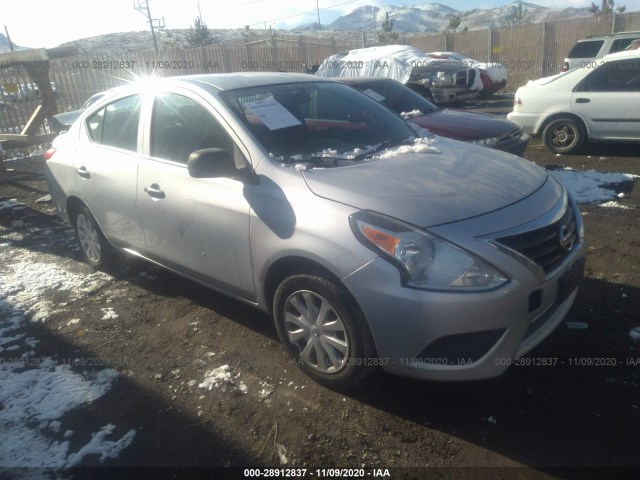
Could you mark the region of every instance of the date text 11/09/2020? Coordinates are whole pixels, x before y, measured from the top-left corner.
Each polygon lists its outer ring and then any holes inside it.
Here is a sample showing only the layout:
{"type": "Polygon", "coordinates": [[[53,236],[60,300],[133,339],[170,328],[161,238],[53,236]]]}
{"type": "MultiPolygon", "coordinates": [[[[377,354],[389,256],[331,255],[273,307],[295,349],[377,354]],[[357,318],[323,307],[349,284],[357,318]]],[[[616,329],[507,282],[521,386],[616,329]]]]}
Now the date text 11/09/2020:
{"type": "Polygon", "coordinates": [[[320,468],[316,469],[296,468],[265,468],[261,469],[253,468],[244,469],[243,473],[245,478],[272,478],[276,477],[293,478],[303,478],[307,477],[326,478],[391,478],[391,474],[388,468],[372,468],[368,469],[362,468],[320,468]]]}
{"type": "MultiPolygon", "coordinates": [[[[495,359],[496,365],[519,367],[553,367],[557,366],[582,367],[640,367],[640,357],[629,357],[624,358],[608,357],[572,357],[564,359],[557,357],[520,357],[516,358],[502,357],[495,359]]],[[[351,365],[366,366],[384,366],[390,364],[397,364],[405,366],[420,364],[438,366],[452,366],[469,365],[473,363],[472,358],[460,358],[454,359],[435,357],[437,358],[402,358],[397,361],[391,361],[387,358],[349,358],[344,361],[351,365]]],[[[117,360],[98,357],[85,358],[81,357],[58,359],[58,363],[66,364],[76,367],[92,366],[97,367],[124,367],[131,366],[133,362],[126,358],[117,360]]],[[[240,366],[280,366],[286,363],[293,365],[299,363],[303,360],[289,359],[284,362],[278,357],[235,357],[224,359],[230,364],[240,366]]],[[[24,366],[39,366],[49,359],[46,357],[31,356],[33,357],[0,357],[0,364],[20,364],[24,366]]],[[[162,358],[148,361],[162,367],[172,367],[196,365],[200,365],[201,361],[185,359],[162,358]]]]}

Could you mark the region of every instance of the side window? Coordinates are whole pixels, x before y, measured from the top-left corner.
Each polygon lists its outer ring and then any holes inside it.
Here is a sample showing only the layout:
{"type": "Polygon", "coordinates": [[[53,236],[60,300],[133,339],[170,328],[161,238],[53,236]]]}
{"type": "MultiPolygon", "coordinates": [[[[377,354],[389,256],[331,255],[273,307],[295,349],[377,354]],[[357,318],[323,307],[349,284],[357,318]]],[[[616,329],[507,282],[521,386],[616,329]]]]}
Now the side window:
{"type": "Polygon", "coordinates": [[[172,93],[160,94],[155,100],[151,129],[151,156],[175,161],[187,164],[188,156],[194,151],[207,148],[218,148],[228,151],[233,155],[234,149],[233,141],[220,124],[203,106],[188,97],[172,93]]]}
{"type": "Polygon", "coordinates": [[[613,62],[609,62],[598,68],[588,75],[584,81],[584,87],[578,90],[596,92],[636,92],[640,91],[640,60],[632,59],[630,60],[622,60],[613,62]]]}
{"type": "Polygon", "coordinates": [[[637,39],[631,38],[627,38],[625,39],[616,39],[612,44],[612,46],[609,53],[614,53],[625,50],[631,43],[632,41],[637,39]]]}
{"type": "Polygon", "coordinates": [[[90,138],[95,143],[119,148],[131,151],[137,151],[138,128],[140,115],[140,95],[129,96],[111,103],[89,117],[86,124],[90,138]]]}
{"type": "Polygon", "coordinates": [[[577,43],[571,50],[568,55],[568,58],[593,58],[597,55],[604,43],[604,40],[594,40],[590,41],[585,41],[577,43]]]}

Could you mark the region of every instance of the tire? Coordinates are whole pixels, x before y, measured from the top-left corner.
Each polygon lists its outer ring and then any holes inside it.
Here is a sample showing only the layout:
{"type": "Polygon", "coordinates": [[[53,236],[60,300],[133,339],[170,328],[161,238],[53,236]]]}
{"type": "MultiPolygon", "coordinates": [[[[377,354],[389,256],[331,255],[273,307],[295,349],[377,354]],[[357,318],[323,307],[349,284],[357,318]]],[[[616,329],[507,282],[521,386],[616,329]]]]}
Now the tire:
{"type": "Polygon", "coordinates": [[[353,299],[338,285],[322,275],[310,274],[298,274],[286,278],[275,291],[273,312],[278,334],[284,349],[303,371],[316,382],[331,388],[344,389],[353,387],[361,383],[376,370],[375,348],[372,336],[363,315],[353,299]]]}
{"type": "Polygon", "coordinates": [[[566,154],[572,153],[578,151],[581,147],[586,139],[586,132],[582,124],[576,119],[569,117],[561,117],[553,120],[544,128],[542,138],[545,146],[553,153],[566,154]]]}
{"type": "Polygon", "coordinates": [[[96,269],[103,269],[111,265],[114,255],[114,250],[104,236],[93,216],[87,207],[82,205],[73,217],[73,224],[77,240],[84,260],[96,269]]]}

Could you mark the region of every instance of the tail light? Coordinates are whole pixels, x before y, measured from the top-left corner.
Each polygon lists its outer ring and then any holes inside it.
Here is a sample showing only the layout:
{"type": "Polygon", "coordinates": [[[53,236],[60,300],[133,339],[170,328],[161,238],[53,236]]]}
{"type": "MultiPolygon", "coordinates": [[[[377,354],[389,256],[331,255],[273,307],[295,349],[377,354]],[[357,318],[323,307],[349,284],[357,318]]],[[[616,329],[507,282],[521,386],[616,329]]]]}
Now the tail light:
{"type": "Polygon", "coordinates": [[[562,72],[565,72],[569,70],[569,64],[568,62],[564,62],[564,63],[561,69],[562,72]]]}
{"type": "Polygon", "coordinates": [[[45,161],[48,161],[56,152],[57,151],[56,148],[52,147],[45,151],[44,156],[45,161]]]}

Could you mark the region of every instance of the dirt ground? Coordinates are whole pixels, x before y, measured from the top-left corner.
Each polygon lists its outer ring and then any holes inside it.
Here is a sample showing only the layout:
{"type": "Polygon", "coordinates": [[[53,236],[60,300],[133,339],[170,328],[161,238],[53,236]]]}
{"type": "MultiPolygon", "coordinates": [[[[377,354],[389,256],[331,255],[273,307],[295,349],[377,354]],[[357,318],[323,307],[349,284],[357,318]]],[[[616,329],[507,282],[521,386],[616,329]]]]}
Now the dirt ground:
{"type": "MultiPolygon", "coordinates": [[[[640,326],[640,187],[636,183],[619,202],[629,209],[581,205],[586,228],[587,275],[566,321],[587,323],[588,328],[572,329],[563,324],[527,357],[557,359],[556,366],[513,366],[501,377],[487,381],[452,384],[414,381],[379,373],[371,382],[352,392],[333,392],[308,380],[283,354],[272,322],[268,316],[168,272],[134,260],[115,268],[101,286],[70,302],[67,293],[51,289],[46,298],[58,306],[44,322],[30,323],[32,334],[41,340],[39,353],[73,360],[80,370],[90,364],[111,366],[121,374],[109,392],[87,407],[65,416],[64,422],[92,432],[111,421],[121,434],[135,428],[135,441],[109,467],[174,467],[153,472],[156,479],[171,471],[171,478],[194,478],[198,472],[207,478],[244,477],[244,470],[194,470],[186,467],[270,467],[306,469],[305,477],[334,478],[316,468],[365,468],[366,479],[376,474],[375,468],[388,469],[392,478],[585,478],[590,474],[608,476],[604,469],[581,470],[586,467],[640,467],[638,437],[640,430],[640,345],[628,336],[631,328],[640,326]],[[209,390],[198,387],[207,371],[227,365],[232,378],[209,390]],[[104,307],[112,307],[118,318],[105,318],[104,307]],[[580,359],[607,359],[608,367],[580,359]],[[532,467],[511,470],[494,467],[532,467]]],[[[48,192],[42,173],[42,158],[7,163],[11,170],[0,175],[0,199],[16,199],[28,207],[20,211],[0,211],[1,238],[13,229],[38,228],[59,241],[42,242],[40,235],[27,235],[22,242],[0,248],[21,248],[52,260],[70,271],[91,275],[93,270],[79,260],[79,254],[69,246],[70,231],[55,215],[51,205],[34,202],[48,192]],[[12,226],[16,218],[24,221],[23,226],[12,226]]],[[[640,149],[631,145],[588,146],[584,155],[556,157],[536,141],[532,142],[524,157],[542,166],[561,165],[583,170],[640,174],[640,149]]],[[[101,466],[97,458],[88,457],[83,466],[101,466]]],[[[629,471],[617,469],[612,478],[629,471]]]]}

